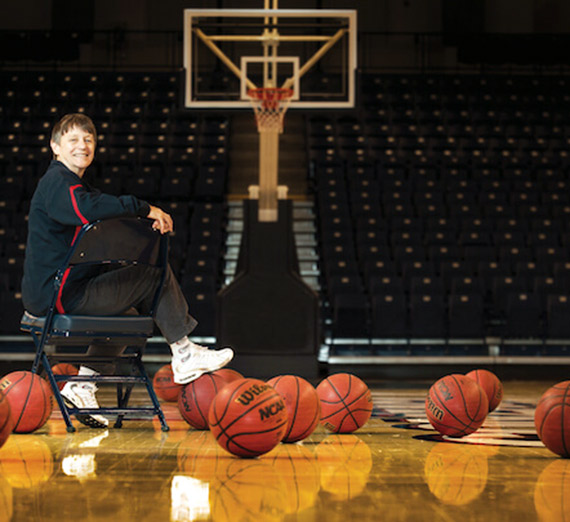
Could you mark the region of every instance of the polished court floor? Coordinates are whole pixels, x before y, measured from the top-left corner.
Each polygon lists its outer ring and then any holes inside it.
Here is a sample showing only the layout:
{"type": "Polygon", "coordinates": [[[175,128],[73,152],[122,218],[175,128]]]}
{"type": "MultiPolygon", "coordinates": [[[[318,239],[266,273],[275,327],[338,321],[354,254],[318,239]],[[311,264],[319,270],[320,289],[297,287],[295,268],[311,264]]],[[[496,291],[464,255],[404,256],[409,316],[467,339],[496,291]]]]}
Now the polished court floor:
{"type": "Polygon", "coordinates": [[[68,434],[58,413],[54,413],[46,426],[36,433],[12,435],[0,450],[0,521],[259,521],[318,521],[407,520],[475,521],[486,520],[515,521],[570,521],[570,459],[562,459],[551,453],[537,439],[533,424],[534,405],[552,382],[506,382],[503,402],[477,433],[460,440],[444,440],[427,425],[423,404],[430,382],[394,386],[383,383],[373,384],[374,415],[367,425],[353,434],[333,436],[320,427],[301,444],[283,444],[257,459],[242,459],[226,454],[208,432],[194,430],[179,418],[174,404],[163,405],[172,431],[164,434],[156,421],[128,421],[122,429],[94,430],[82,427],[74,434],[68,434]]]}

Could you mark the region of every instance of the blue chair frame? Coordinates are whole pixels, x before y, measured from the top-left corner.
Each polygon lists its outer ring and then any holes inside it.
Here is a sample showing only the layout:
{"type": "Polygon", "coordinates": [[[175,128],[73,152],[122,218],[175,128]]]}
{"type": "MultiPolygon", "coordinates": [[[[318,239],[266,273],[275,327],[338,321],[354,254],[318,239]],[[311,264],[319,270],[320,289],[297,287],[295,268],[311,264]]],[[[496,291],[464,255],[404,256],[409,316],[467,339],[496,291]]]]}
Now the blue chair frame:
{"type": "Polygon", "coordinates": [[[133,415],[147,417],[158,416],[163,431],[169,431],[168,426],[152,384],[142,362],[142,354],[147,341],[154,331],[154,314],[165,279],[168,262],[168,237],[153,230],[151,220],[139,218],[115,218],[87,224],[80,229],[62,265],[56,273],[52,300],[46,317],[37,317],[25,312],[21,322],[21,330],[31,334],[36,348],[36,352],[31,372],[36,373],[43,367],[69,432],[75,432],[70,415],[87,414],[116,415],[115,428],[121,428],[123,419],[133,415]],[[96,316],[61,314],[57,312],[56,305],[60,289],[69,271],[82,267],[105,266],[109,268],[137,265],[156,266],[162,273],[149,315],[96,316]],[[73,381],[117,384],[117,407],[86,409],[67,407],[57,386],[60,381],[73,381]],[[54,375],[49,360],[62,360],[81,363],[100,362],[129,363],[131,368],[130,375],[106,375],[84,376],[54,375]],[[46,354],[46,345],[73,347],[88,345],[93,342],[132,347],[132,351],[117,357],[93,357],[78,353],[46,354]],[[128,407],[132,389],[137,383],[145,386],[152,403],[151,407],[128,407]]]}

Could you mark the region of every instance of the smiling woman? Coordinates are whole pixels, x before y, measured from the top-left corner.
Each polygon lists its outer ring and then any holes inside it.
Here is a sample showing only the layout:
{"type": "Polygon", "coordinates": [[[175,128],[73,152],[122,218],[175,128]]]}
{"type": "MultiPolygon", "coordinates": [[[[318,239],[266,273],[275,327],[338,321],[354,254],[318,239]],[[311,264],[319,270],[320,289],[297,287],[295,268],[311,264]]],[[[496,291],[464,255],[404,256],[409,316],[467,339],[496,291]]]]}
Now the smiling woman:
{"type": "Polygon", "coordinates": [[[82,114],[75,113],[64,116],[54,127],[52,132],[50,145],[54,154],[54,159],[61,162],[70,170],[80,177],[82,177],[85,171],[91,164],[94,158],[97,139],[97,135],[95,127],[91,119],[82,114]]]}

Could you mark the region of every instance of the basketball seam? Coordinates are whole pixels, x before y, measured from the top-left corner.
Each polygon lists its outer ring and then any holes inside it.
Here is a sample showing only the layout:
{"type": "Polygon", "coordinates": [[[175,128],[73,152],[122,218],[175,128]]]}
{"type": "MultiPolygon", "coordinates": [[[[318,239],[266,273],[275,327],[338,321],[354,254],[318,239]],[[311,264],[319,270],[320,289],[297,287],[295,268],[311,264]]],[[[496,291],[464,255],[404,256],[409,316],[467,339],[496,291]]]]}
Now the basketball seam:
{"type": "MultiPolygon", "coordinates": [[[[328,379],[327,380],[328,383],[338,396],[340,400],[343,404],[346,410],[349,407],[345,404],[345,400],[341,396],[338,390],[334,385],[335,384],[328,379]]],[[[348,374],[348,385],[346,395],[349,398],[352,385],[352,375],[348,374]]],[[[356,427],[358,427],[358,424],[356,420],[353,416],[349,409],[348,410],[356,427]]],[[[325,419],[331,417],[328,414],[325,419]]],[[[343,423],[346,417],[345,416],[342,420],[343,423]]],[[[355,403],[353,400],[351,404],[355,403]]]]}

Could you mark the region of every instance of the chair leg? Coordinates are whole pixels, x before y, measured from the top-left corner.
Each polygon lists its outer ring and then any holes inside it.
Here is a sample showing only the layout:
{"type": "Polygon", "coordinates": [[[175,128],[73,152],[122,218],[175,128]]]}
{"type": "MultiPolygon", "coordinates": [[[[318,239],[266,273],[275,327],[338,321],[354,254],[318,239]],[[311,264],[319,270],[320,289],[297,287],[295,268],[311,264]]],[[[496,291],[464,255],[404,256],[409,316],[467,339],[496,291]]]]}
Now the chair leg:
{"type": "Polygon", "coordinates": [[[167,423],[159,401],[148,375],[145,369],[139,354],[139,356],[135,359],[135,363],[140,374],[144,379],[148,394],[152,401],[155,412],[159,419],[161,426],[161,430],[165,432],[170,429],[167,423]]]}
{"type": "MultiPolygon", "coordinates": [[[[72,423],[71,418],[59,389],[58,384],[51,369],[47,356],[43,350],[35,356],[41,363],[45,370],[54,396],[61,412],[68,432],[71,433],[75,432],[76,430],[72,423]]],[[[38,366],[35,362],[31,372],[37,373],[39,365],[38,366]]]]}

